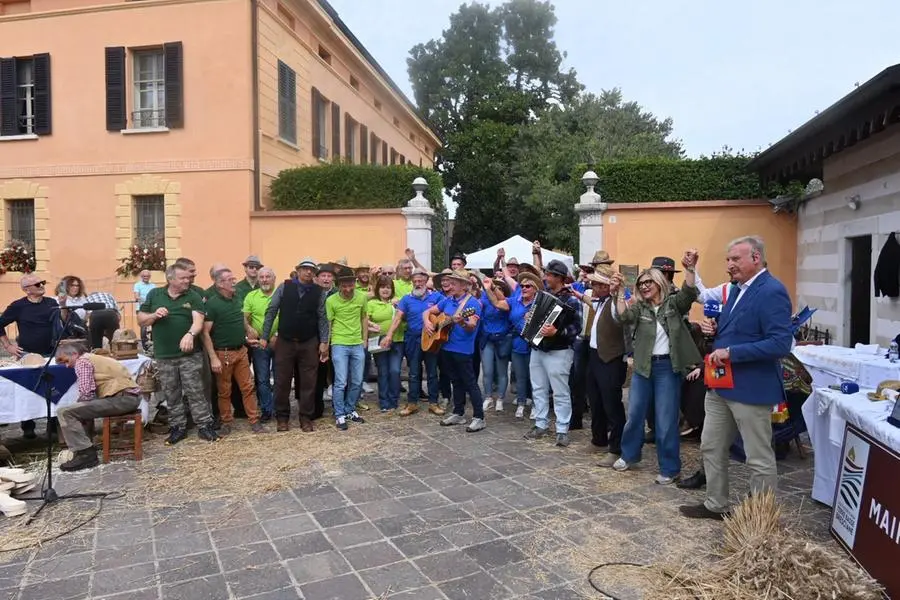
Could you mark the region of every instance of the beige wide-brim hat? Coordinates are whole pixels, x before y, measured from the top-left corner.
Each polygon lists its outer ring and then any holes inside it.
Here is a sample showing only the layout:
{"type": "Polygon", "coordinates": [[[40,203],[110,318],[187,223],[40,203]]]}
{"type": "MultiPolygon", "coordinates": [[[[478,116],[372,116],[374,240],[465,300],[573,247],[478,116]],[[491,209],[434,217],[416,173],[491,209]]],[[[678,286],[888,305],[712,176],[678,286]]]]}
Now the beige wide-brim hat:
{"type": "Polygon", "coordinates": [[[468,271],[461,269],[457,270],[453,270],[443,275],[446,278],[463,282],[468,284],[471,283],[470,278],[472,274],[468,271]]]}
{"type": "Polygon", "coordinates": [[[606,276],[595,272],[587,275],[587,280],[593,283],[608,284],[610,283],[610,279],[606,276]]]}

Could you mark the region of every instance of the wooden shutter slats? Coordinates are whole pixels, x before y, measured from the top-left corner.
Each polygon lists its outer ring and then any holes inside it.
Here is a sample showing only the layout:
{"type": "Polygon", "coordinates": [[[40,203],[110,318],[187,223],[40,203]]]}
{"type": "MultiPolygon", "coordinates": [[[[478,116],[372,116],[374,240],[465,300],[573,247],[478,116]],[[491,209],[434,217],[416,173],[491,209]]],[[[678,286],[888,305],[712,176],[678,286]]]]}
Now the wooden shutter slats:
{"type": "Polygon", "coordinates": [[[369,159],[368,158],[368,146],[369,142],[368,131],[367,127],[364,125],[360,125],[360,136],[359,147],[360,151],[359,164],[367,164],[369,159]]]}
{"type": "Polygon", "coordinates": [[[337,103],[332,102],[332,142],[333,146],[332,151],[332,157],[339,159],[341,155],[341,130],[340,107],[337,103]]]}
{"type": "Polygon", "coordinates": [[[311,93],[312,111],[311,109],[312,119],[312,143],[311,147],[314,158],[322,158],[322,154],[320,146],[320,138],[321,134],[319,126],[320,110],[321,101],[320,100],[320,94],[316,87],[312,87],[311,93]]]}
{"type": "Polygon", "coordinates": [[[388,165],[388,144],[386,141],[382,141],[381,147],[382,157],[382,165],[388,165]]]}
{"type": "Polygon", "coordinates": [[[178,41],[164,44],[164,68],[165,90],[165,118],[166,126],[170,128],[182,128],[184,123],[183,92],[183,51],[182,42],[178,41]]]}
{"type": "Polygon", "coordinates": [[[126,128],[125,65],[125,47],[106,47],[105,51],[106,113],[106,130],[111,131],[120,131],[126,128]]]}
{"type": "Polygon", "coordinates": [[[50,54],[45,53],[33,55],[34,75],[34,132],[38,135],[49,135],[52,129],[51,96],[50,54]]]}
{"type": "Polygon", "coordinates": [[[0,135],[5,136],[14,135],[18,134],[17,119],[16,94],[16,62],[15,58],[2,58],[0,61],[0,135]]]}

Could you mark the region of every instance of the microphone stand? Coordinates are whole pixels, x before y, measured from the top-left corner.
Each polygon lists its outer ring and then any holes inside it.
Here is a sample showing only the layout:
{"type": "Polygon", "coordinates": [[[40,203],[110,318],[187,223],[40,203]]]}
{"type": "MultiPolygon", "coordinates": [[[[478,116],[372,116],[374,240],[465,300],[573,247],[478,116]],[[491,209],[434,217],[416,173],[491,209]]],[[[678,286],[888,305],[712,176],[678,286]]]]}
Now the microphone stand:
{"type": "Polygon", "coordinates": [[[45,507],[62,499],[87,498],[105,498],[109,496],[109,492],[85,493],[75,493],[59,495],[53,487],[53,447],[51,421],[52,389],[53,375],[49,370],[51,362],[55,359],[56,354],[65,332],[69,325],[73,308],[69,310],[62,331],[55,341],[50,355],[42,368],[33,392],[36,393],[39,386],[44,382],[44,396],[46,404],[47,426],[46,430],[47,468],[47,487],[41,490],[42,504],[33,515],[29,516],[25,523],[27,525],[37,518],[45,507]]]}

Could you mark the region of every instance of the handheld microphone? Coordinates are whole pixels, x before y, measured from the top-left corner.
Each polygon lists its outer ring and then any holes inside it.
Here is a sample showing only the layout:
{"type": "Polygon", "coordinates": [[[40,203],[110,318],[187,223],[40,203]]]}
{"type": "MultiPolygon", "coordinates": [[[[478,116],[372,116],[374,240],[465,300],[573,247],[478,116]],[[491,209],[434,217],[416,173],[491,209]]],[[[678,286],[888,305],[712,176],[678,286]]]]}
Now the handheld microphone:
{"type": "Polygon", "coordinates": [[[91,302],[75,307],[71,308],[80,308],[86,311],[103,310],[107,308],[106,304],[102,302],[91,302]]]}
{"type": "Polygon", "coordinates": [[[721,314],[721,305],[718,301],[710,300],[706,302],[705,301],[703,311],[705,317],[714,319],[719,317],[721,314]]]}

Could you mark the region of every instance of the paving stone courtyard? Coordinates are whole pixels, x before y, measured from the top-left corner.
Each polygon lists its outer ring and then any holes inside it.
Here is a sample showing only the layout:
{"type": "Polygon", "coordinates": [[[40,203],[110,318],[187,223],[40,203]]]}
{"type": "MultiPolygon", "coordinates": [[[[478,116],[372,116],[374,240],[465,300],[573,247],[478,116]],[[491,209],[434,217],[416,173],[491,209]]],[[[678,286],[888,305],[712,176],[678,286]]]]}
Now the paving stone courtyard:
{"type": "MultiPolygon", "coordinates": [[[[605,597],[590,587],[587,574],[593,565],[613,561],[680,565],[705,563],[723,535],[721,522],[692,522],[679,516],[678,504],[701,502],[702,493],[655,485],[654,446],[647,446],[639,471],[617,473],[592,466],[599,455],[589,452],[587,431],[574,432],[570,448],[556,449],[550,441],[529,442],[521,438],[530,422],[514,420],[510,405],[503,415],[488,414],[488,429],[469,435],[460,427],[439,427],[436,417],[423,412],[408,418],[367,413],[368,422],[342,434],[323,420],[315,434],[286,433],[253,438],[241,431],[216,444],[224,460],[236,462],[220,476],[254,479],[254,468],[240,469],[240,451],[263,453],[274,443],[282,453],[286,439],[300,456],[317,445],[356,435],[352,452],[331,457],[320,466],[289,473],[291,483],[263,494],[194,501],[137,493],[135,485],[176,474],[173,458],[203,449],[195,437],[173,449],[164,447],[158,434],[148,436],[143,463],[116,462],[81,474],[62,474],[54,481],[58,492],[127,489],[125,497],[106,500],[98,516],[73,532],[33,550],[0,553],[0,598],[9,600],[92,599],[162,600],[249,599],[363,600],[377,598],[436,600],[568,599],[605,597]]],[[[812,456],[799,457],[796,448],[780,463],[780,494],[786,518],[812,538],[828,543],[828,510],[808,499],[812,476],[812,456]]],[[[41,519],[76,520],[75,513],[96,510],[96,501],[65,500],[49,508],[31,527],[41,527],[41,519]]],[[[682,445],[685,477],[699,465],[697,442],[682,445]]],[[[735,496],[747,490],[747,470],[733,462],[732,488],[735,496]]],[[[641,591],[618,582],[621,598],[641,598],[641,591]]],[[[3,429],[4,442],[16,454],[15,428],[3,429]]],[[[13,526],[5,522],[0,527],[8,545],[13,526]]],[[[216,471],[196,475],[215,480],[216,471]]]]}

